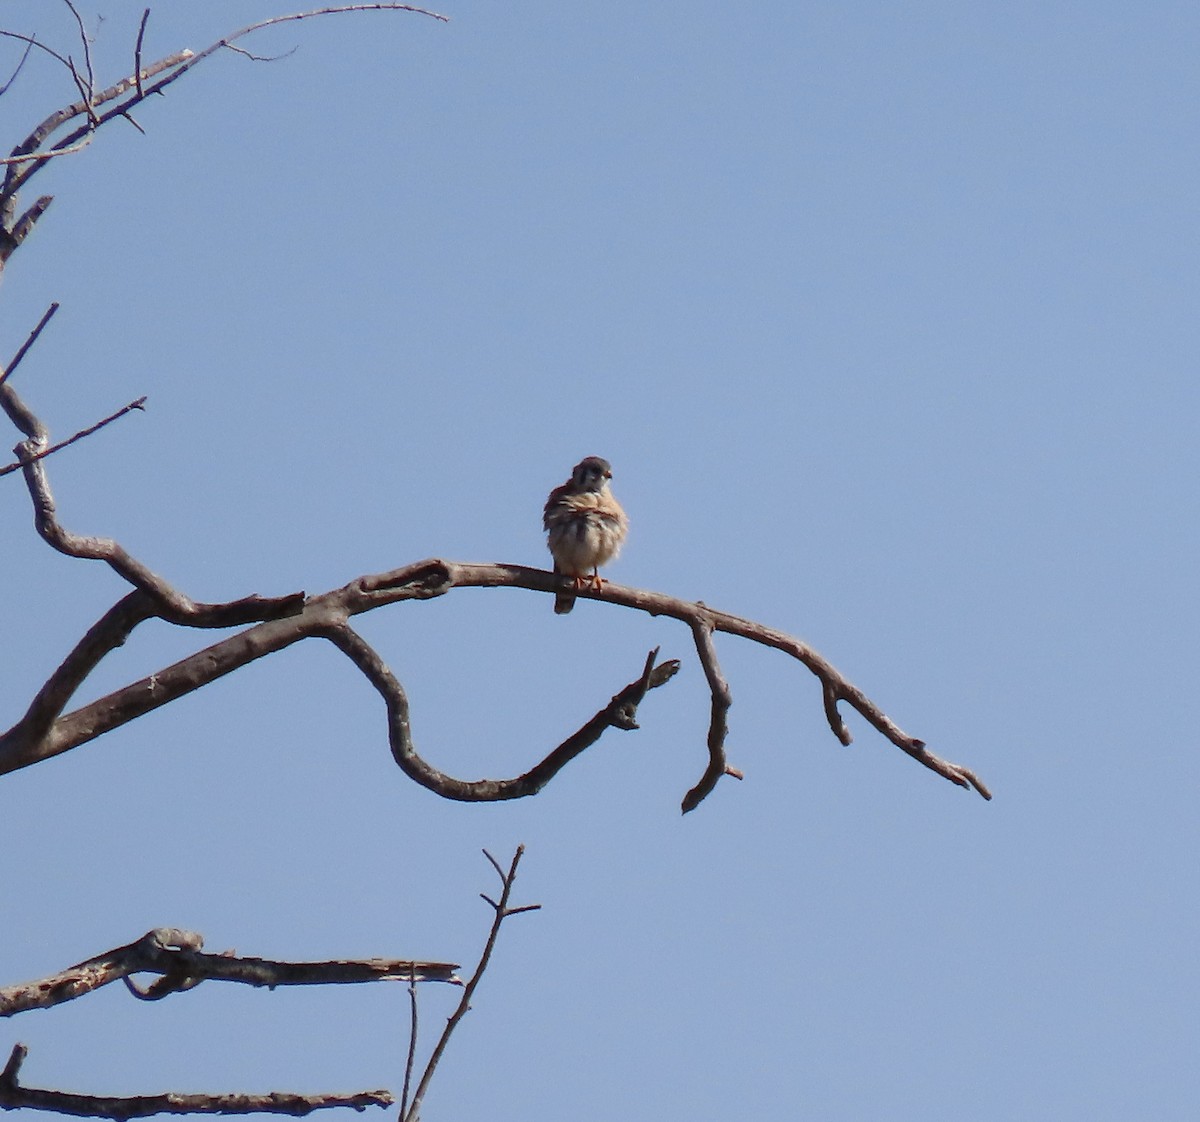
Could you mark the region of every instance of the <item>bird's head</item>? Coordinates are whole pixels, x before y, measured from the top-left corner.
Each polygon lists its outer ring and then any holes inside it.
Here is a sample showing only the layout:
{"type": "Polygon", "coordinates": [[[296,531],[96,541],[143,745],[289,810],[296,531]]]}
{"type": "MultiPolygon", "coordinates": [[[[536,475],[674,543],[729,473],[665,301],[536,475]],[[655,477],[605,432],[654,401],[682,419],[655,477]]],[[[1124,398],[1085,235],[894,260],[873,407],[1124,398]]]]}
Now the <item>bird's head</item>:
{"type": "Polygon", "coordinates": [[[572,474],[572,483],[578,491],[599,492],[606,490],[612,477],[612,470],[608,461],[599,457],[589,456],[574,467],[572,474]]]}

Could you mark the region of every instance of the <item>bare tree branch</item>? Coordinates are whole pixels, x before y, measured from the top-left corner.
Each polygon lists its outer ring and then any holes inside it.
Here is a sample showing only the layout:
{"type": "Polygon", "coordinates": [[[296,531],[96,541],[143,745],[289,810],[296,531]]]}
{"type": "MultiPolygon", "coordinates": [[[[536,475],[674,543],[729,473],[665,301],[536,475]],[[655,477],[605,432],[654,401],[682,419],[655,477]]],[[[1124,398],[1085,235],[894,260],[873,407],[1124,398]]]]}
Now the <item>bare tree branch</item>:
{"type": "MultiPolygon", "coordinates": [[[[61,525],[56,516],[56,507],[42,460],[47,451],[47,437],[43,428],[40,436],[18,444],[14,450],[21,464],[34,507],[36,528],[40,536],[57,551],[72,557],[105,561],[120,576],[134,586],[150,594],[159,604],[158,614],[168,621],[203,627],[229,627],[228,612],[232,605],[213,605],[194,602],[129,554],[120,544],[111,539],[73,534],[61,525]]],[[[303,600],[303,592],[276,598],[249,597],[239,602],[243,609],[255,604],[253,619],[267,619],[298,610],[303,600]]],[[[0,394],[12,394],[11,386],[0,387],[0,394]]]]}
{"type": "Polygon", "coordinates": [[[410,1030],[400,1108],[398,1117],[403,1120],[407,1112],[412,1079],[415,1063],[419,1024],[417,991],[414,979],[410,978],[408,993],[410,1005],[410,1030]]]}
{"type": "MultiPolygon", "coordinates": [[[[413,746],[407,701],[403,688],[375,651],[345,623],[352,616],[405,600],[428,599],[463,587],[513,587],[555,594],[559,581],[552,572],[509,564],[465,563],[433,558],[386,573],[361,577],[339,589],[308,598],[299,612],[258,624],[75,711],[59,716],[74,688],[105,653],[119,645],[139,621],[162,613],[128,596],[96,624],[42,690],[24,719],[0,737],[0,775],[68,751],[264,656],[308,637],[327,638],[352,660],[386,701],[392,755],[407,776],[441,796],[462,801],[491,801],[531,796],[609,727],[637,727],[632,715],[646,690],[662,685],[678,668],[677,661],[655,666],[621,691],[587,723],[529,771],[513,779],[468,781],[451,778],[425,762],[413,746]]],[[[933,756],[921,741],[903,732],[876,704],[808,645],[778,629],[663,594],[606,583],[600,590],[582,589],[579,595],[687,623],[734,635],[781,651],[800,661],[820,680],[831,727],[843,744],[852,741],[836,704],[847,703],[896,746],[944,778],[991,798],[988,788],[970,769],[933,756]]],[[[716,692],[710,733],[709,777],[721,757],[712,751],[723,742],[724,693],[716,692]]],[[[703,778],[687,799],[690,810],[711,788],[703,778]]],[[[207,605],[207,611],[233,610],[236,605],[207,605]]],[[[722,774],[738,774],[725,766],[722,774]]]]}
{"type": "MultiPolygon", "coordinates": [[[[72,436],[27,458],[24,462],[28,463],[43,459],[83,439],[122,417],[135,410],[143,410],[147,399],[144,395],[92,425],[76,433],[72,436]]],[[[23,462],[19,460],[0,468],[0,477],[21,469],[23,462]]]]}
{"type": "Polygon", "coordinates": [[[109,1118],[119,1120],[146,1117],[157,1114],[235,1114],[268,1113],[303,1116],[321,1109],[348,1107],[360,1111],[370,1106],[388,1107],[394,1104],[394,1097],[386,1090],[367,1091],[348,1094],[323,1094],[309,1095],[275,1092],[264,1094],[187,1094],[173,1093],[128,1097],[92,1096],[20,1086],[17,1076],[29,1049],[23,1044],[16,1044],[0,1077],[0,1108],[41,1110],[76,1116],[109,1118]]]}
{"type": "Polygon", "coordinates": [[[34,46],[34,41],[27,41],[25,48],[16,66],[7,81],[0,85],[0,98],[4,95],[16,80],[24,66],[34,46]]]}
{"type": "Polygon", "coordinates": [[[618,692],[595,716],[530,770],[513,779],[465,781],[449,776],[429,764],[416,752],[412,739],[407,698],[402,686],[375,651],[345,624],[318,630],[353,661],[384,699],[388,715],[389,740],[394,760],[408,777],[443,797],[459,801],[500,801],[531,796],[541,790],[564,766],[597,741],[606,729],[613,727],[629,730],[638,728],[634,718],[638,705],[648,690],[663,684],[675,674],[679,666],[676,660],[655,667],[657,648],[648,656],[641,676],[618,692]]]}
{"type": "Polygon", "coordinates": [[[30,36],[4,29],[0,29],[0,37],[9,38],[26,43],[26,54],[34,48],[36,48],[52,57],[70,72],[71,65],[68,59],[47,45],[42,43],[34,36],[30,36]]]}
{"type": "Polygon", "coordinates": [[[140,22],[134,50],[134,75],[135,86],[139,97],[144,97],[142,62],[142,50],[146,28],[150,14],[150,9],[146,8],[143,12],[140,22]]]}
{"type": "MultiPolygon", "coordinates": [[[[552,573],[515,565],[459,563],[434,558],[383,574],[369,575],[320,596],[248,597],[225,604],[197,604],[110,539],[73,534],[59,523],[43,459],[135,407],[140,401],[54,447],[46,428],[0,378],[0,404],[28,438],[15,449],[32,500],[38,534],[55,549],[71,557],[103,560],[135,589],[94,625],[40,690],[23,718],[0,738],[0,775],[72,749],[272,652],[309,637],[326,638],[353,662],[385,701],[392,755],[408,777],[446,798],[468,801],[512,799],[531,795],[610,727],[636,729],[635,711],[648,690],[666,682],[678,669],[677,661],[655,666],[656,651],[649,654],[642,674],[532,769],[512,779],[467,781],[448,776],[425,761],[413,747],[407,697],[401,684],[376,652],[347,623],[353,615],[397,602],[443,595],[458,587],[518,587],[553,593],[558,585],[552,573]],[[138,624],[152,616],[191,627],[256,625],[72,713],[63,712],[72,695],[104,656],[120,645],[138,624]]],[[[726,761],[727,713],[733,697],[718,662],[713,636],[719,630],[783,651],[804,664],[820,681],[824,710],[831,729],[843,745],[852,742],[838,705],[847,703],[901,750],[946,779],[990,798],[990,792],[972,771],[931,754],[922,741],[903,732],[881,709],[807,644],[776,629],[659,593],[608,585],[579,591],[582,596],[677,619],[690,628],[712,697],[708,738],[709,764],[683,800],[684,812],[694,809],[725,775],[741,777],[726,761]]],[[[252,24],[197,53],[181,52],[106,90],[49,117],[13,154],[30,155],[67,121],[134,90],[135,94],[54,145],[58,150],[173,81],[204,58],[256,30],[313,16],[363,10],[403,10],[436,15],[404,4],[355,4],[272,18],[252,24]],[[152,72],[163,76],[146,85],[152,72]]],[[[38,168],[16,172],[10,166],[2,203],[38,168]]],[[[3,375],[15,368],[52,313],[51,308],[3,375]]],[[[137,36],[139,54],[146,16],[137,36]]]]}
{"type": "Polygon", "coordinates": [[[526,905],[514,908],[508,906],[519,863],[524,852],[524,845],[518,845],[509,868],[506,873],[491,854],[484,850],[484,854],[497,871],[502,883],[502,891],[498,902],[482,896],[494,908],[494,919],[481,957],[475,970],[465,986],[460,1002],[449,1019],[431,1055],[411,1102],[405,1111],[403,1104],[399,1117],[400,1122],[418,1122],[421,1106],[429,1084],[453,1033],[471,1007],[471,999],[490,961],[504,920],[512,915],[539,909],[541,905],[526,905]]]}
{"type": "MultiPolygon", "coordinates": [[[[90,105],[90,100],[94,92],[95,80],[91,54],[91,44],[82,19],[72,0],[63,0],[76,22],[83,50],[87,75],[86,84],[81,83],[86,102],[90,105]]],[[[74,73],[74,64],[72,68],[74,73]]]]}
{"type": "Polygon", "coordinates": [[[720,669],[713,640],[713,621],[704,615],[690,621],[699,657],[710,689],[712,699],[708,740],[710,762],[700,780],[685,796],[682,803],[682,812],[686,813],[695,808],[714,788],[719,779],[728,774],[736,774],[739,779],[741,774],[730,769],[725,756],[724,745],[728,729],[727,714],[732,702],[731,690],[720,669]]]}
{"type": "Polygon", "coordinates": [[[53,197],[48,195],[39,197],[32,206],[14,221],[12,217],[15,212],[16,198],[15,194],[0,196],[0,272],[10,256],[22,244],[37,222],[53,201],[53,197]]]}
{"type": "Polygon", "coordinates": [[[196,933],[160,927],[132,943],[86,960],[46,978],[0,988],[0,1017],[8,1017],[33,1009],[45,1009],[84,996],[112,982],[125,981],[136,997],[153,1000],[197,986],[203,980],[236,982],[257,987],[340,984],[403,980],[462,984],[455,974],[458,964],[420,961],[381,959],[292,962],[202,952],[203,938],[196,933]],[[133,986],[131,976],[151,972],[162,977],[146,990],[133,986]]]}
{"type": "MultiPolygon", "coordinates": [[[[19,348],[13,358],[0,374],[0,387],[4,384],[16,369],[60,306],[58,302],[53,302],[19,348]]],[[[9,412],[10,419],[28,436],[36,436],[38,431],[32,423],[29,428],[9,412]]],[[[5,407],[8,413],[8,399],[0,395],[0,406],[5,407]]]]}
{"type": "MultiPolygon", "coordinates": [[[[183,50],[141,69],[102,92],[91,94],[47,117],[10,155],[11,164],[0,194],[0,208],[7,197],[21,190],[49,159],[64,154],[110,120],[128,115],[129,111],[151,94],[159,93],[202,61],[239,40],[271,26],[323,16],[369,11],[406,11],[448,23],[448,17],[413,5],[397,3],[368,3],[324,7],[312,11],[271,17],[246,26],[197,52],[183,50]],[[44,151],[40,151],[53,133],[78,116],[87,116],[86,122],[44,151]],[[95,114],[96,108],[128,93],[132,89],[133,95],[105,113],[95,114]],[[31,156],[36,161],[22,172],[17,170],[18,163],[27,161],[31,156]],[[160,74],[164,76],[147,85],[147,80],[160,74]]],[[[71,60],[54,55],[74,73],[71,60]]],[[[29,37],[14,35],[29,43],[29,37]]]]}

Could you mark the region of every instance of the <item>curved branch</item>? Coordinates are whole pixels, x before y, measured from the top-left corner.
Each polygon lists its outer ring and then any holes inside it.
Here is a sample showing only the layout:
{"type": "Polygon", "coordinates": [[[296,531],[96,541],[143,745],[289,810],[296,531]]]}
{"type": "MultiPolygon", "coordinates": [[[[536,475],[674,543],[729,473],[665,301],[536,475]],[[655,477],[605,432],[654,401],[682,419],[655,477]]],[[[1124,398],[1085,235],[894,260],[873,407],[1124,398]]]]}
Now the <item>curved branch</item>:
{"type": "MultiPolygon", "coordinates": [[[[975,789],[985,800],[992,798],[989,789],[970,768],[944,760],[930,752],[923,741],[907,734],[874,702],[809,645],[783,631],[696,603],[650,591],[605,583],[600,589],[582,589],[578,595],[676,619],[692,627],[699,621],[717,631],[735,635],[788,654],[809,669],[821,682],[827,719],[838,741],[848,746],[853,739],[837,707],[839,703],[847,703],[884,736],[916,761],[960,787],[975,789]]],[[[554,591],[554,574],[515,565],[458,563],[433,558],[387,574],[363,578],[364,588],[382,592],[412,589],[412,596],[439,595],[453,587],[518,587],[543,591],[554,591]]]]}
{"type": "MultiPolygon", "coordinates": [[[[677,661],[648,668],[578,731],[522,776],[508,780],[462,781],[445,775],[425,762],[413,749],[404,689],[372,648],[346,625],[349,617],[391,604],[440,596],[460,587],[512,587],[555,595],[559,579],[551,572],[512,564],[462,563],[430,558],[389,572],[361,577],[341,588],[310,598],[292,615],[271,601],[210,605],[209,624],[225,612],[226,626],[239,608],[269,606],[281,613],[71,713],[59,716],[71,692],[105,653],[119,645],[140,620],[160,613],[127,598],[97,623],[43,690],[25,718],[0,738],[0,775],[72,749],[273,652],[312,636],[328,639],[351,659],[386,701],[392,754],[406,775],[444,797],[469,801],[516,798],[534,793],[609,727],[637,727],[632,715],[646,690],[665,683],[678,667],[677,661]]],[[[733,634],[786,653],[807,667],[820,681],[831,728],[844,744],[852,740],[836,706],[843,701],[912,758],[959,786],[972,788],[990,800],[990,791],[970,769],[935,757],[921,741],[903,732],[876,704],[808,645],[777,629],[660,593],[605,583],[601,589],[582,588],[578,595],[680,620],[692,628],[714,698],[709,738],[710,762],[704,778],[689,794],[685,809],[692,809],[722,774],[741,775],[723,762],[724,716],[729,700],[728,687],[716,664],[711,632],[733,634]]]]}
{"type": "Polygon", "coordinates": [[[715,787],[720,778],[728,773],[741,778],[741,774],[728,766],[723,745],[728,731],[727,714],[732,702],[732,693],[719,665],[713,640],[713,621],[705,614],[690,621],[698,653],[711,692],[711,708],[708,738],[709,763],[699,782],[685,796],[682,803],[682,812],[687,813],[696,807],[715,787]]]}
{"type": "MultiPolygon", "coordinates": [[[[25,717],[0,738],[0,775],[71,749],[266,655],[313,635],[329,640],[353,661],[386,701],[392,756],[413,780],[447,798],[468,801],[511,799],[533,794],[609,727],[636,728],[635,712],[646,691],[668,680],[679,663],[655,667],[653,651],[640,678],[620,692],[586,724],[529,771],[513,779],[466,781],[447,776],[422,759],[412,745],[407,699],[402,686],[375,651],[346,624],[350,617],[388,604],[443,595],[456,587],[518,587],[556,594],[558,581],[553,573],[517,565],[458,563],[434,558],[381,574],[364,576],[342,588],[305,601],[302,593],[267,600],[254,596],[222,605],[194,602],[133,557],[114,540],[73,534],[59,523],[44,464],[49,446],[49,433],[7,383],[0,383],[0,406],[29,437],[15,448],[33,504],[38,533],[54,548],[69,556],[104,560],[150,602],[125,598],[92,628],[37,695],[25,717]],[[221,627],[252,621],[266,621],[63,717],[69,698],[104,655],[124,642],[135,626],[153,615],[184,626],[221,627]]],[[[581,596],[676,619],[690,626],[712,695],[708,768],[682,801],[685,814],[709,794],[722,775],[742,776],[726,762],[724,749],[731,692],[718,664],[712,633],[727,632],[782,651],[804,664],[820,681],[826,717],[835,736],[845,745],[852,739],[837,706],[844,701],[905,753],[956,785],[973,788],[988,800],[991,793],[971,770],[932,755],[922,741],[903,732],[874,702],[808,645],[777,629],[666,595],[607,583],[578,590],[581,596]]],[[[51,308],[10,365],[10,373],[52,314],[51,308]]]]}
{"type": "MultiPolygon", "coordinates": [[[[56,516],[56,507],[43,462],[48,450],[45,435],[21,442],[14,450],[21,464],[34,507],[35,525],[40,536],[57,551],[72,557],[105,561],[124,579],[153,598],[157,604],[156,613],[169,622],[202,627],[222,627],[230,625],[230,614],[233,604],[218,605],[194,602],[131,555],[116,540],[74,534],[61,525],[56,516]]],[[[242,609],[254,605],[249,618],[268,619],[278,614],[297,610],[303,597],[301,592],[281,597],[264,599],[253,596],[237,602],[242,609]]],[[[11,387],[5,386],[0,389],[11,394],[11,387]]]]}
{"type": "Polygon", "coordinates": [[[401,684],[372,647],[346,624],[325,628],[320,633],[351,659],[384,699],[388,716],[389,741],[396,764],[412,780],[443,797],[464,802],[501,801],[531,796],[541,790],[564,766],[597,741],[609,726],[629,730],[638,728],[635,718],[637,707],[649,689],[662,685],[676,674],[680,664],[672,659],[656,667],[657,647],[648,654],[641,676],[618,692],[593,718],[523,775],[511,779],[465,781],[447,775],[426,762],[416,751],[412,740],[407,697],[401,684]]]}

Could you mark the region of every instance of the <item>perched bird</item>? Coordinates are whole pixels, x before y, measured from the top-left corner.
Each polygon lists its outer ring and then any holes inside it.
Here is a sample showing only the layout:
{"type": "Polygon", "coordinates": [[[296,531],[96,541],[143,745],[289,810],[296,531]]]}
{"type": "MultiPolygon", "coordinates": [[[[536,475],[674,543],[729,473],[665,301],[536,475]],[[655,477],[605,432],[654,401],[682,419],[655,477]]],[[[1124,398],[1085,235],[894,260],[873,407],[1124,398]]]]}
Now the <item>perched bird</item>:
{"type": "Polygon", "coordinates": [[[558,592],[554,610],[558,615],[570,612],[575,602],[574,592],[590,581],[596,591],[604,584],[596,569],[616,557],[627,533],[628,518],[610,490],[611,465],[601,457],[589,456],[575,466],[568,481],[551,492],[544,507],[543,524],[548,534],[548,546],[554,560],[554,571],[571,579],[572,588],[558,592]]]}

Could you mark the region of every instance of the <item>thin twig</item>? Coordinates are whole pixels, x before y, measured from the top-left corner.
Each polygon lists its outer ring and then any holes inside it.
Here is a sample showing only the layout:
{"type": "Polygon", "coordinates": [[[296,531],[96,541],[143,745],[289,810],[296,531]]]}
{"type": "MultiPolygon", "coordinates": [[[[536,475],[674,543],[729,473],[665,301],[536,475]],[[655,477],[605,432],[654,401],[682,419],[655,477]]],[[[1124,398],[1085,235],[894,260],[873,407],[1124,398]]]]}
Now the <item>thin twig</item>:
{"type": "Polygon", "coordinates": [[[299,47],[294,46],[288,50],[277,55],[259,55],[228,42],[225,47],[230,51],[256,62],[275,62],[294,55],[299,47]]]}
{"type": "Polygon", "coordinates": [[[71,12],[77,24],[80,38],[82,43],[87,74],[87,80],[85,94],[85,98],[90,106],[90,100],[95,88],[95,80],[91,54],[90,42],[82,19],[72,0],[63,0],[71,12]]]}
{"type": "Polygon", "coordinates": [[[143,411],[147,397],[143,396],[85,429],[78,432],[69,438],[15,462],[0,468],[0,477],[19,470],[26,465],[43,459],[85,438],[134,410],[143,411]]]}
{"type": "Polygon", "coordinates": [[[142,51],[146,27],[151,10],[147,7],[143,12],[140,22],[134,52],[134,76],[137,93],[140,98],[144,97],[142,70],[142,51]]]}
{"type": "Polygon", "coordinates": [[[68,59],[47,45],[42,43],[34,37],[11,31],[0,29],[0,37],[11,38],[26,43],[28,51],[36,48],[51,56],[69,71],[71,70],[71,65],[68,59]]]}
{"type": "Polygon", "coordinates": [[[11,376],[51,319],[61,306],[58,302],[53,302],[30,333],[8,364],[0,374],[0,387],[11,376]]]}
{"type": "Polygon", "coordinates": [[[90,83],[85,81],[79,73],[72,56],[67,56],[72,77],[81,96],[81,103],[88,118],[88,131],[94,131],[100,122],[95,112],[92,102],[94,90],[90,83]]]}
{"type": "Polygon", "coordinates": [[[422,1102],[430,1081],[455,1030],[470,1009],[472,996],[488,965],[504,920],[512,915],[540,909],[540,905],[526,905],[514,908],[508,906],[519,863],[524,852],[524,845],[518,845],[507,873],[503,871],[496,860],[484,849],[484,854],[498,872],[502,881],[502,891],[498,902],[488,901],[495,911],[489,935],[477,967],[465,986],[460,1002],[450,1017],[432,1053],[407,1112],[401,1111],[398,1122],[417,1122],[422,1102]]]}
{"type": "Polygon", "coordinates": [[[27,42],[23,53],[14,70],[9,78],[0,88],[0,96],[3,96],[13,84],[23,68],[33,48],[33,42],[27,42]]]}
{"type": "Polygon", "coordinates": [[[0,165],[16,165],[45,162],[58,157],[80,152],[91,144],[94,138],[94,132],[90,132],[77,143],[65,148],[55,148],[54,150],[0,158],[0,165]]]}
{"type": "Polygon", "coordinates": [[[418,1011],[417,992],[414,978],[410,977],[408,989],[410,1004],[410,1039],[407,1054],[400,1109],[398,1117],[403,1120],[406,1113],[415,1061],[418,1031],[418,1011]]]}

